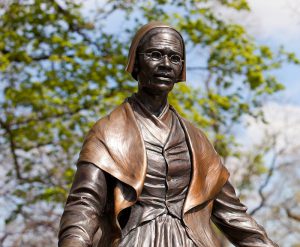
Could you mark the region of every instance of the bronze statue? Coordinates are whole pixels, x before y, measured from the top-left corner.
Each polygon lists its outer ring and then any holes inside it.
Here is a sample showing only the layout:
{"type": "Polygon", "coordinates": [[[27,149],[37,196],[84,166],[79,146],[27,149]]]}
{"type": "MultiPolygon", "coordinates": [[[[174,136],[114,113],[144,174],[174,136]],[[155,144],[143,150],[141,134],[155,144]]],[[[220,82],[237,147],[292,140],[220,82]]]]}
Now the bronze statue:
{"type": "Polygon", "coordinates": [[[130,97],[126,101],[107,116],[101,119],[95,124],[86,137],[79,157],[77,170],[60,225],[59,246],[63,247],[114,246],[143,247],[178,246],[190,247],[194,246],[209,247],[221,246],[210,222],[211,219],[235,246],[257,247],[276,246],[267,236],[263,228],[256,223],[246,212],[246,207],[239,201],[232,186],[228,181],[229,174],[216,151],[202,132],[180,116],[172,106],[168,104],[167,97],[176,82],[185,81],[186,64],[185,59],[185,46],[181,34],[170,26],[155,21],[144,26],[138,31],[131,44],[127,69],[138,82],[138,92],[130,97]]]}

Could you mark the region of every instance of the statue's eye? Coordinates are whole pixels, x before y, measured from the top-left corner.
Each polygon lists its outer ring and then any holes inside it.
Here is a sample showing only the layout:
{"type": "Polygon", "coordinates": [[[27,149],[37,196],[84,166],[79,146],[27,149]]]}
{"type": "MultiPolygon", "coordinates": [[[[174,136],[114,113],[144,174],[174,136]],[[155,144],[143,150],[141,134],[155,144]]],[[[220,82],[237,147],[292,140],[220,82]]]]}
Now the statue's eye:
{"type": "Polygon", "coordinates": [[[178,55],[171,55],[171,57],[169,58],[172,63],[175,64],[179,64],[181,60],[181,57],[178,55]]]}
{"type": "Polygon", "coordinates": [[[167,56],[170,62],[177,65],[181,63],[181,61],[183,61],[181,57],[182,56],[176,55],[178,54],[168,55],[161,55],[163,54],[159,51],[151,51],[153,52],[139,53],[142,54],[146,55],[149,58],[154,61],[158,61],[162,60],[163,57],[167,56]]]}
{"type": "Polygon", "coordinates": [[[162,58],[162,54],[158,51],[152,51],[150,54],[151,59],[156,60],[156,61],[161,59],[162,58]]]}

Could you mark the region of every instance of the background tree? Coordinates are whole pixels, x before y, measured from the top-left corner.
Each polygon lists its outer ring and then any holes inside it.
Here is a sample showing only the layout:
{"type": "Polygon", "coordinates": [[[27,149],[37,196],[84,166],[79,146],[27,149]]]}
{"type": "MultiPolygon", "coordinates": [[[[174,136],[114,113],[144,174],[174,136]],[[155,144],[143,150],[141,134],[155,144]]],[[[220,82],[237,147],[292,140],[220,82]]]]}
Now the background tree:
{"type": "Polygon", "coordinates": [[[267,123],[253,119],[250,120],[249,135],[255,134],[262,137],[257,139],[252,147],[248,147],[244,149],[242,157],[231,164],[234,171],[238,170],[239,177],[235,176],[236,182],[239,186],[241,197],[250,203],[257,202],[252,208],[249,213],[260,220],[263,225],[268,226],[270,234],[277,237],[283,239],[280,246],[298,246],[299,242],[300,218],[299,205],[300,199],[299,195],[300,177],[299,168],[299,136],[300,111],[295,107],[288,106],[284,112],[279,112],[280,106],[274,103],[269,103],[263,107],[267,123]]]}
{"type": "MultiPolygon", "coordinates": [[[[272,74],[285,63],[299,63],[294,54],[281,49],[273,51],[267,46],[258,45],[242,26],[226,21],[218,14],[218,10],[250,11],[246,0],[184,1],[170,0],[134,1],[109,1],[94,13],[85,13],[80,1],[62,0],[7,0],[1,3],[0,20],[0,76],[1,84],[0,102],[1,108],[0,119],[1,145],[0,152],[2,168],[1,177],[1,195],[4,211],[5,225],[0,236],[3,246],[55,246],[58,222],[74,172],[76,159],[85,134],[94,122],[120,103],[136,89],[136,84],[129,75],[124,72],[129,43],[137,28],[149,21],[158,19],[174,26],[183,33],[187,46],[188,68],[191,84],[181,83],[177,84],[170,101],[178,111],[207,132],[217,150],[227,162],[233,159],[246,162],[243,179],[236,182],[241,191],[249,191],[257,189],[253,184],[253,180],[273,176],[274,165],[268,166],[264,159],[264,154],[270,150],[270,144],[263,145],[258,154],[252,151],[246,155],[243,151],[244,143],[240,143],[235,139],[236,128],[241,126],[242,119],[246,116],[264,121],[262,106],[266,97],[283,89],[283,85],[272,74]],[[119,32],[111,32],[109,28],[116,15],[123,20],[119,32]]],[[[232,166],[232,179],[238,176],[232,166]]],[[[242,194],[247,200],[247,194],[242,194]]],[[[293,206],[287,205],[288,210],[293,206]]]]}

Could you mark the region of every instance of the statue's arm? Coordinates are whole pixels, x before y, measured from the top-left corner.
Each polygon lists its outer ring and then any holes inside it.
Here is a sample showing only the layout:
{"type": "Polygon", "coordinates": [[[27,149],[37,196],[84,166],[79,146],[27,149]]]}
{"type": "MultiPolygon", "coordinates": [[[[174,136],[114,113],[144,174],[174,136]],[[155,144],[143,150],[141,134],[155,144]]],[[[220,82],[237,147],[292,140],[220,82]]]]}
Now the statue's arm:
{"type": "Polygon", "coordinates": [[[235,246],[252,247],[273,247],[278,245],[271,241],[268,237],[265,231],[262,226],[258,225],[254,219],[250,215],[246,213],[247,207],[242,204],[237,196],[233,187],[228,181],[223,187],[217,198],[215,199],[214,204],[212,215],[212,220],[217,226],[224,234],[235,246]]]}
{"type": "Polygon", "coordinates": [[[79,164],[75,175],[72,187],[70,191],[60,223],[59,240],[59,247],[92,247],[93,237],[99,226],[99,219],[105,207],[107,195],[107,184],[105,178],[104,172],[100,169],[92,164],[86,163],[79,164]]]}

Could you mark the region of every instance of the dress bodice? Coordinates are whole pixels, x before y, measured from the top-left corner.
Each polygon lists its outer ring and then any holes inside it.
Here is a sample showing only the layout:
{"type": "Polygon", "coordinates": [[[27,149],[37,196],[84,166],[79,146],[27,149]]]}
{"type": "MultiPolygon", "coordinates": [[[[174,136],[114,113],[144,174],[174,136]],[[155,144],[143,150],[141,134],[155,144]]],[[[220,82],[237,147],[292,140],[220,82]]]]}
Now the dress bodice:
{"type": "MultiPolygon", "coordinates": [[[[128,222],[121,232],[124,238],[129,232],[138,227],[143,223],[148,221],[155,220],[158,216],[167,215],[177,219],[180,225],[182,215],[182,211],[190,180],[191,170],[191,164],[189,152],[185,137],[185,134],[175,113],[166,106],[161,115],[157,117],[148,112],[140,102],[135,99],[131,103],[132,107],[145,143],[147,162],[147,171],[142,192],[136,204],[132,206],[128,222]]],[[[182,224],[182,229],[183,235],[187,235],[182,224]]]]}

